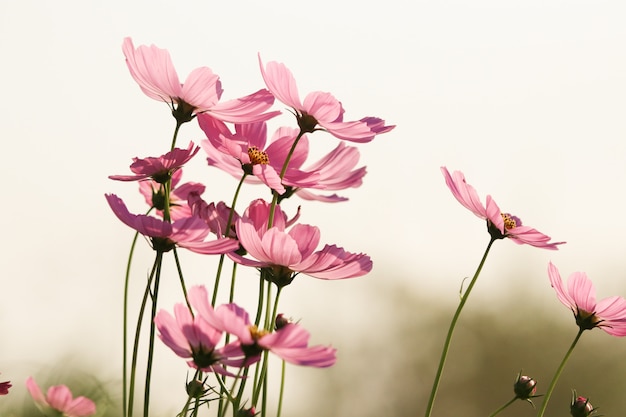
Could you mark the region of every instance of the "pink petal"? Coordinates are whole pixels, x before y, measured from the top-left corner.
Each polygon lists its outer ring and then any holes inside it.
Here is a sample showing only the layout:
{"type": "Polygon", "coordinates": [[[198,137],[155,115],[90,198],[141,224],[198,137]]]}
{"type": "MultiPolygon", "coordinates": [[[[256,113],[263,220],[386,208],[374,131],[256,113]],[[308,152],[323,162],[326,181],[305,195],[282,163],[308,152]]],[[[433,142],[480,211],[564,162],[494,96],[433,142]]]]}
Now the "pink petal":
{"type": "Polygon", "coordinates": [[[264,67],[259,53],[258,57],[261,73],[266,85],[270,91],[279,101],[297,110],[302,110],[303,106],[300,100],[295,80],[291,72],[284,64],[275,62],[273,61],[268,63],[264,69],[264,67]]]}
{"type": "Polygon", "coordinates": [[[471,185],[467,184],[464,176],[462,172],[456,171],[451,175],[445,166],[440,168],[444,176],[446,183],[456,200],[478,217],[482,219],[487,219],[487,211],[481,202],[475,189],[471,185]]]}

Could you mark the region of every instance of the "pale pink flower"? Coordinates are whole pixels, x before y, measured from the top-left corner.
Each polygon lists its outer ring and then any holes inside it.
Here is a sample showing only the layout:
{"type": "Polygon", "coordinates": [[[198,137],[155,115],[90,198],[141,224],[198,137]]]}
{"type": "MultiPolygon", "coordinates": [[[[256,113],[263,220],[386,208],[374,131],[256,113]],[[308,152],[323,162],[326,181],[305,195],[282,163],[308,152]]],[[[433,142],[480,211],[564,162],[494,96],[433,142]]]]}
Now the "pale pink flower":
{"type": "Polygon", "coordinates": [[[53,386],[49,387],[45,396],[32,377],[29,377],[26,381],[26,386],[30,394],[38,406],[44,408],[50,408],[59,411],[65,417],[85,417],[90,416],[96,413],[96,408],[95,404],[91,399],[81,396],[73,398],[72,394],[68,387],[64,385],[53,386]]]}
{"type": "Polygon", "coordinates": [[[3,381],[5,382],[0,382],[0,395],[7,395],[9,392],[9,390],[12,386],[13,385],[9,382],[11,381],[3,381]]]}
{"type": "Polygon", "coordinates": [[[194,216],[198,216],[208,225],[210,230],[218,236],[225,236],[236,239],[235,222],[239,217],[235,210],[231,216],[231,208],[227,206],[224,202],[212,203],[208,203],[202,199],[198,193],[193,192],[188,195],[188,206],[194,216]],[[228,223],[230,217],[230,225],[228,223]]]}
{"type": "Polygon", "coordinates": [[[168,103],[172,108],[173,113],[179,122],[186,122],[192,119],[197,113],[207,113],[218,119],[230,122],[250,122],[269,119],[280,112],[263,113],[273,105],[274,98],[267,90],[263,89],[252,94],[238,99],[219,103],[223,90],[218,76],[209,67],[200,67],[193,70],[188,76],[184,83],[180,82],[168,51],[157,47],[155,45],[134,47],[131,38],[127,37],[123,43],[123,50],[130,73],[145,94],[151,98],[168,103]]]}
{"type": "Polygon", "coordinates": [[[130,166],[130,170],[136,175],[113,175],[109,176],[110,179],[122,181],[136,181],[151,178],[158,183],[163,184],[170,180],[173,173],[179,169],[193,157],[196,155],[200,148],[194,146],[193,142],[190,142],[187,149],[174,148],[173,150],[159,157],[133,158],[133,162],[130,166]]]}
{"type": "Polygon", "coordinates": [[[482,204],[475,189],[470,185],[466,183],[463,173],[459,171],[454,171],[451,175],[446,167],[440,167],[447,185],[457,200],[465,207],[481,219],[487,220],[488,230],[494,239],[501,239],[505,237],[509,238],[514,242],[518,244],[526,244],[537,247],[546,249],[557,250],[559,245],[566,243],[564,242],[550,242],[550,237],[528,226],[523,226],[521,220],[517,217],[508,213],[503,213],[489,194],[486,198],[486,206],[482,204]]]}
{"type": "Polygon", "coordinates": [[[263,78],[268,88],[276,98],[293,109],[297,118],[299,126],[303,132],[312,132],[316,130],[325,130],[339,139],[362,143],[372,141],[375,136],[392,130],[395,126],[386,126],[384,120],[374,117],[366,117],[356,121],[347,122],[343,121],[344,110],[342,104],[330,93],[316,91],[309,93],[301,102],[295,80],[291,72],[284,64],[271,61],[264,66],[259,55],[259,62],[263,78]]]}
{"type": "Polygon", "coordinates": [[[266,273],[265,278],[281,287],[290,284],[297,274],[302,273],[321,279],[341,279],[357,277],[364,275],[372,269],[372,261],[368,255],[351,253],[335,245],[326,245],[320,250],[315,251],[320,241],[320,232],[317,227],[304,224],[293,225],[287,232],[284,216],[277,205],[273,226],[268,229],[267,224],[270,205],[262,200],[256,200],[241,218],[236,223],[237,235],[240,243],[253,259],[246,258],[235,253],[231,253],[227,255],[240,264],[260,268],[266,273]]]}
{"type": "Polygon", "coordinates": [[[203,308],[198,308],[198,312],[201,317],[211,320],[224,331],[236,336],[238,340],[235,344],[223,350],[234,356],[241,355],[241,365],[249,365],[258,361],[262,352],[268,350],[287,362],[298,365],[317,367],[327,367],[333,365],[336,361],[336,351],[333,347],[320,345],[309,346],[310,333],[297,324],[289,323],[283,325],[273,332],[261,329],[251,324],[248,313],[242,308],[233,303],[220,306],[213,311],[206,300],[203,308]]]}
{"type": "Polygon", "coordinates": [[[626,300],[618,296],[608,297],[596,303],[595,289],[592,282],[584,272],[574,272],[569,276],[566,290],[558,269],[553,264],[549,262],[548,273],[551,285],[556,291],[558,299],[566,306],[571,309],[575,317],[577,325],[583,330],[588,330],[597,327],[614,336],[626,336],[626,300]]]}
{"type": "Polygon", "coordinates": [[[206,254],[222,254],[239,249],[239,244],[235,239],[224,238],[211,241],[204,241],[211,231],[205,222],[197,216],[178,219],[171,223],[151,216],[131,214],[121,199],[113,194],[106,194],[105,196],[112,210],[121,221],[141,234],[151,238],[152,247],[158,251],[166,252],[177,246],[185,248],[197,253],[206,254]]]}
{"type": "MultiPolygon", "coordinates": [[[[237,178],[241,177],[244,168],[242,158],[246,160],[250,148],[266,154],[266,167],[271,167],[272,178],[278,178],[290,150],[298,134],[298,129],[281,127],[274,133],[268,146],[267,141],[267,130],[264,122],[245,125],[236,124],[234,134],[220,121],[200,115],[197,120],[209,139],[200,143],[208,156],[208,163],[221,169],[237,178]]],[[[313,164],[303,167],[309,155],[309,141],[307,136],[303,135],[295,148],[281,182],[285,190],[280,194],[283,199],[295,193],[304,199],[331,202],[345,201],[346,198],[335,195],[317,195],[307,190],[312,189],[328,191],[341,190],[360,186],[366,171],[365,167],[355,168],[359,160],[359,152],[356,147],[348,146],[342,142],[332,151],[313,164]]],[[[246,181],[252,183],[269,183],[263,176],[247,176],[246,181]]]]}
{"type": "MultiPolygon", "coordinates": [[[[192,216],[192,211],[188,204],[188,196],[193,193],[200,195],[204,192],[206,188],[204,184],[193,182],[186,182],[179,185],[183,173],[183,169],[178,169],[172,173],[169,197],[169,204],[170,220],[176,220],[192,216]]],[[[151,207],[156,209],[158,214],[162,217],[166,199],[166,194],[164,185],[153,180],[139,181],[140,193],[144,196],[146,203],[151,207]]]]}
{"type": "MultiPolygon", "coordinates": [[[[224,365],[233,365],[229,357],[228,351],[234,351],[231,346],[219,348],[217,346],[223,337],[224,331],[216,327],[209,321],[199,315],[193,316],[185,304],[176,304],[174,308],[174,316],[163,310],[158,312],[154,321],[159,333],[159,338],[177,355],[182,358],[189,359],[187,363],[190,367],[207,372],[214,372],[225,375],[233,375],[224,369],[224,365]]],[[[192,287],[188,293],[190,304],[196,309],[196,300],[203,296],[208,299],[206,290],[198,287],[192,287]]],[[[206,315],[214,316],[214,311],[207,302],[203,312],[206,315]]],[[[242,355],[237,353],[238,357],[242,355]]]]}

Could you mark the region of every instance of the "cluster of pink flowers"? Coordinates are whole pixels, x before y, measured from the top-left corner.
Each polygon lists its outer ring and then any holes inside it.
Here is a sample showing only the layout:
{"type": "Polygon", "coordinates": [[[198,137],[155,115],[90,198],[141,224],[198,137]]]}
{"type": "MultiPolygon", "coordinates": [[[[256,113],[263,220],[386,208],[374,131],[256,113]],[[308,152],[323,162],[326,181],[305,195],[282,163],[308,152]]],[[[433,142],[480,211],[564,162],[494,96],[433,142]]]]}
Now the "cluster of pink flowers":
{"type": "MultiPolygon", "coordinates": [[[[153,45],[135,47],[128,37],[122,44],[130,74],[148,97],[167,103],[177,124],[171,148],[160,156],[133,158],[130,174],[109,176],[116,181],[138,181],[140,191],[149,207],[140,214],[132,213],[121,198],[113,194],[105,194],[108,204],[119,220],[146,238],[160,262],[163,254],[181,248],[200,254],[220,256],[259,274],[268,287],[275,285],[279,291],[301,273],[324,280],[346,279],[365,275],[372,270],[372,260],[366,254],[348,251],[334,244],[321,245],[321,228],[299,222],[301,209],[290,218],[280,206],[281,202],[296,195],[303,199],[334,203],[348,200],[335,193],[362,185],[366,169],[359,165],[359,150],[344,142],[365,143],[395,128],[376,116],[345,121],[343,104],[328,92],[311,92],[301,102],[294,77],[283,63],[258,61],[266,87],[241,98],[222,101],[223,88],[219,78],[209,67],[196,68],[181,84],[168,52],[153,45]],[[206,202],[203,195],[212,193],[210,185],[194,182],[181,183],[184,167],[203,149],[208,166],[220,169],[241,181],[231,205],[221,201],[206,202]],[[334,149],[316,161],[309,158],[310,136],[317,132],[326,132],[340,140],[334,149]],[[250,201],[244,210],[236,210],[238,190],[244,183],[262,185],[272,196],[271,202],[261,198],[250,201]],[[184,148],[175,147],[179,127],[195,119],[207,138],[184,148]],[[272,109],[275,98],[291,108],[293,126],[281,126],[268,137],[268,122],[283,113],[272,109]]],[[[232,372],[257,364],[268,351],[289,363],[322,368],[333,365],[336,359],[334,347],[319,345],[309,346],[309,333],[301,326],[276,313],[278,297],[271,312],[267,300],[259,303],[256,320],[252,322],[246,310],[232,301],[215,307],[215,296],[220,283],[217,273],[212,296],[203,284],[185,291],[184,278],[180,277],[186,296],[185,302],[175,305],[173,315],[163,309],[153,314],[152,320],[162,342],[197,371],[221,374],[221,378],[237,376],[232,372]],[[259,319],[261,312],[266,317],[263,324],[259,319]]],[[[155,306],[159,279],[151,277],[149,284],[155,306]]],[[[160,267],[155,267],[154,276],[160,275],[160,267]]],[[[260,292],[260,300],[270,296],[260,292]]]]}

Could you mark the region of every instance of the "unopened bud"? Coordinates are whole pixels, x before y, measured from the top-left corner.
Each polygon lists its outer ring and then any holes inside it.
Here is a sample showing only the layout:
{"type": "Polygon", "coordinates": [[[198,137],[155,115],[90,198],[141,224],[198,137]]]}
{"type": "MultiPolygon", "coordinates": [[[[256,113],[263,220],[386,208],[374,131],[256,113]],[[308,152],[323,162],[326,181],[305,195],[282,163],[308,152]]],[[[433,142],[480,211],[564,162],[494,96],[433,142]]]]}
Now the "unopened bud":
{"type": "Polygon", "coordinates": [[[203,382],[199,380],[195,379],[189,382],[188,382],[186,387],[186,391],[189,396],[193,398],[199,398],[203,396],[205,394],[206,390],[203,382]]]}
{"type": "Polygon", "coordinates": [[[530,377],[524,375],[518,374],[517,379],[514,384],[514,391],[517,398],[524,400],[526,400],[535,396],[536,390],[537,381],[530,377]]]}
{"type": "Polygon", "coordinates": [[[594,409],[589,400],[589,399],[582,396],[577,396],[575,391],[574,391],[571,405],[570,410],[572,417],[588,417],[593,415],[597,409],[594,409]]]}
{"type": "Polygon", "coordinates": [[[255,411],[254,407],[250,407],[252,408],[244,408],[240,409],[237,413],[237,417],[253,417],[257,415],[256,411],[255,411]]]}

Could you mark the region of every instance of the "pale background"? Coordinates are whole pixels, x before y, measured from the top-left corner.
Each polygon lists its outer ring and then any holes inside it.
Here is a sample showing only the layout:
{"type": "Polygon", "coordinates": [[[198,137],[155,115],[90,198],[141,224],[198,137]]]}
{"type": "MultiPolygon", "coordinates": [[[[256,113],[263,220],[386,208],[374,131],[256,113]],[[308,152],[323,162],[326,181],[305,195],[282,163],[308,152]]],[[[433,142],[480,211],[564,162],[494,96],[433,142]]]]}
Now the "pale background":
{"type": "MultiPolygon", "coordinates": [[[[624,255],[626,160],[626,4],[618,1],[459,1],[425,2],[319,1],[308,3],[280,1],[162,1],[120,2],[6,0],[0,3],[1,117],[4,228],[0,254],[0,380],[12,379],[16,396],[24,394],[22,380],[56,365],[66,352],[80,358],[114,385],[119,377],[122,279],[132,232],[112,215],[102,194],[117,192],[136,213],[145,210],[135,185],[110,182],[108,174],[125,174],[133,156],[161,155],[168,150],[174,123],[165,104],[146,98],[129,75],[121,50],[122,38],[131,35],[136,45],[153,43],[169,50],[182,82],[193,67],[208,66],[221,76],[227,100],[264,88],[256,57],[284,62],[294,73],[302,96],[313,90],[331,91],[345,106],[347,120],[377,115],[398,128],[359,147],[368,172],[363,187],[346,192],[351,201],[337,205],[292,201],[288,207],[302,203],[303,221],[320,226],[323,241],[372,255],[376,270],[368,277],[340,282],[325,282],[302,276],[284,293],[282,306],[311,330],[315,343],[333,343],[342,352],[351,352],[349,334],[375,333],[390,311],[372,295],[384,284],[453,308],[462,278],[471,275],[489,238],[482,223],[457,203],[446,188],[439,166],[462,170],[483,198],[490,192],[502,208],[556,239],[569,242],[558,253],[498,241],[467,308],[483,312],[504,295],[522,289],[554,314],[554,320],[569,324],[571,316],[556,300],[546,277],[547,262],[552,260],[565,275],[584,269],[595,282],[599,297],[626,293],[626,259],[624,255]]],[[[230,201],[236,180],[206,166],[200,154],[183,178],[207,183],[206,199],[230,201]]],[[[183,256],[189,283],[208,283],[214,268],[206,257],[183,256]]],[[[180,383],[186,368],[164,348],[158,353],[166,376],[180,383]]],[[[153,254],[143,249],[136,260],[134,278],[142,282],[153,254]]],[[[183,127],[178,145],[203,137],[194,123],[183,127]]],[[[165,309],[181,300],[174,280],[160,302],[165,309]]],[[[320,151],[336,145],[336,138],[317,132],[312,142],[320,151]]],[[[179,408],[179,398],[154,397],[163,408],[179,408]]],[[[415,304],[414,313],[428,319],[428,311],[415,304]]],[[[263,195],[260,188],[250,188],[248,199],[263,195]]],[[[603,352],[603,356],[623,355],[623,350],[603,352]]],[[[389,342],[372,337],[369,343],[384,345],[389,342]]],[[[438,344],[444,331],[431,337],[438,344]]],[[[288,114],[278,120],[291,124],[288,114]]]]}

